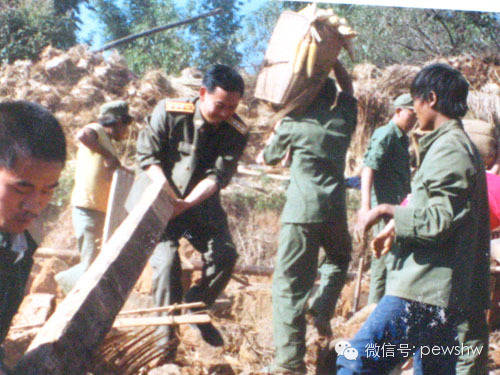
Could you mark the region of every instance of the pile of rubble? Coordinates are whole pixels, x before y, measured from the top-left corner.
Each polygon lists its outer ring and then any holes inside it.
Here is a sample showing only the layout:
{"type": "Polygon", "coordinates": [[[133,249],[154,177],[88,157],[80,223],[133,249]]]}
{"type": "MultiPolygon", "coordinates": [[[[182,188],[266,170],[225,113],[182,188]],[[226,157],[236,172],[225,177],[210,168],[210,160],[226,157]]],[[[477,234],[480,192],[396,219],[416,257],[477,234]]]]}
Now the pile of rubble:
{"type": "Polygon", "coordinates": [[[20,99],[38,102],[51,110],[61,122],[67,131],[73,131],[95,119],[100,105],[108,100],[123,99],[129,101],[131,114],[140,122],[149,114],[157,101],[166,96],[173,97],[188,97],[193,95],[201,81],[201,73],[194,69],[187,69],[180,78],[168,78],[165,73],[153,70],[140,79],[131,72],[121,56],[114,52],[105,58],[103,54],[90,51],[85,45],[78,45],[65,52],[49,46],[41,54],[38,62],[18,61],[10,65],[3,65],[0,71],[0,99],[20,99]]]}

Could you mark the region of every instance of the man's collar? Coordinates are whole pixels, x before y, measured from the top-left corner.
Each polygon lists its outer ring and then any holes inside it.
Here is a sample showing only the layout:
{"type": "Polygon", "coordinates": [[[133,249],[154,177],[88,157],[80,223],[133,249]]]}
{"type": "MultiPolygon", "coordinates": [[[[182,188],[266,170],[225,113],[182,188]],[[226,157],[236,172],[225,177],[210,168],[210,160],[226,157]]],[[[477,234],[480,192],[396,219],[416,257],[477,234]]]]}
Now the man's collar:
{"type": "Polygon", "coordinates": [[[403,138],[407,137],[406,133],[402,131],[396,123],[392,120],[391,119],[389,123],[390,123],[393,127],[398,137],[399,138],[403,138]]]}
{"type": "Polygon", "coordinates": [[[427,151],[430,146],[434,143],[434,141],[444,134],[455,128],[463,128],[461,121],[457,119],[452,119],[447,121],[440,126],[436,129],[426,134],[420,138],[419,143],[420,152],[422,153],[427,151]]]}
{"type": "Polygon", "coordinates": [[[204,126],[206,122],[202,115],[201,110],[201,103],[199,99],[199,97],[196,101],[195,106],[195,112],[193,118],[193,123],[196,129],[198,129],[204,126]]]}

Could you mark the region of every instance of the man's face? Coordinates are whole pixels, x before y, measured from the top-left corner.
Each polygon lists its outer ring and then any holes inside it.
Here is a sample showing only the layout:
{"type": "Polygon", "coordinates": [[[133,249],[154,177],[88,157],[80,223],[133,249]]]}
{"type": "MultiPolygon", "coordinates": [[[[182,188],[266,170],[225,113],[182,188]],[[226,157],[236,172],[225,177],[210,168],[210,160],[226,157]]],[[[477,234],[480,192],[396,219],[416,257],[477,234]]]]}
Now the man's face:
{"type": "Polygon", "coordinates": [[[128,126],[129,124],[125,122],[120,120],[116,125],[111,128],[111,138],[112,138],[117,141],[121,141],[125,139],[127,137],[128,133],[128,126]]]}
{"type": "Polygon", "coordinates": [[[206,121],[214,125],[217,125],[224,121],[228,120],[234,113],[238,105],[241,98],[240,93],[227,91],[217,86],[214,91],[210,93],[205,87],[200,87],[200,107],[202,115],[206,121]]]}
{"type": "Polygon", "coordinates": [[[419,127],[422,130],[432,130],[434,123],[435,112],[432,107],[432,103],[424,100],[420,98],[415,98],[413,99],[415,113],[418,121],[419,127]]]}
{"type": "Polygon", "coordinates": [[[417,119],[415,111],[411,108],[402,108],[398,110],[398,115],[400,119],[401,128],[404,132],[408,133],[413,127],[417,119]]]}
{"type": "Polygon", "coordinates": [[[50,162],[32,158],[24,158],[17,161],[13,169],[9,169],[5,167],[0,167],[0,230],[9,233],[22,233],[42,211],[48,204],[57,185],[63,166],[61,162],[50,162]]]}

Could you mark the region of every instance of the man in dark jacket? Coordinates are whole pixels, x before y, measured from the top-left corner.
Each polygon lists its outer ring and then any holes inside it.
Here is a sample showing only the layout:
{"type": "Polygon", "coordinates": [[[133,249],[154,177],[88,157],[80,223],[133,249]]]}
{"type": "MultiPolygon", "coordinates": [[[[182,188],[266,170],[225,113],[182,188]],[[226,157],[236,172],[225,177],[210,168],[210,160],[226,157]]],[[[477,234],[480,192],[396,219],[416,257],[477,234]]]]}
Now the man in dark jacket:
{"type": "MultiPolygon", "coordinates": [[[[44,108],[36,104],[22,101],[0,103],[0,343],[7,335],[10,324],[24,297],[26,285],[33,263],[33,255],[37,245],[26,229],[48,204],[57,184],[66,160],[66,141],[62,130],[56,119],[44,108]]],[[[6,369],[0,366],[0,374],[6,373],[6,369]]]]}

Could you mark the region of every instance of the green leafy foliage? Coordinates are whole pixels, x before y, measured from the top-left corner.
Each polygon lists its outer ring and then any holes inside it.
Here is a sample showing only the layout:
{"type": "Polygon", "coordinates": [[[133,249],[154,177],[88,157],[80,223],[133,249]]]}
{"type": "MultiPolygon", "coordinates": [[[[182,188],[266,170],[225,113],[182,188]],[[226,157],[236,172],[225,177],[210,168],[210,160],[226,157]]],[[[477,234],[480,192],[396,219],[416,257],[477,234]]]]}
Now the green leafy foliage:
{"type": "MultiPolygon", "coordinates": [[[[496,13],[441,10],[367,6],[318,4],[322,8],[332,8],[336,14],[347,19],[348,23],[358,32],[358,36],[354,39],[355,63],[366,61],[382,67],[392,64],[418,64],[439,56],[457,55],[466,53],[481,54],[500,54],[500,19],[496,13]]],[[[267,44],[277,20],[282,11],[286,9],[297,11],[305,7],[308,3],[280,2],[266,2],[258,11],[246,17],[241,35],[245,56],[259,56],[252,60],[254,65],[249,68],[254,68],[256,64],[262,60],[267,44]]],[[[353,65],[343,53],[340,58],[348,65],[353,65]]]]}
{"type": "Polygon", "coordinates": [[[394,8],[344,5],[332,7],[338,14],[345,17],[359,34],[355,41],[355,53],[358,61],[368,61],[376,65],[381,66],[398,63],[420,63],[438,56],[457,55],[465,53],[500,53],[500,20],[492,13],[453,11],[445,10],[394,8]]]}
{"type": "Polygon", "coordinates": [[[5,1],[0,3],[0,61],[10,63],[19,59],[27,59],[36,60],[43,49],[49,44],[57,48],[63,49],[68,48],[76,43],[77,20],[74,16],[74,12],[70,10],[63,14],[59,13],[54,7],[52,1],[5,1]]]}
{"type": "Polygon", "coordinates": [[[204,13],[219,8],[223,8],[224,12],[202,20],[191,25],[189,39],[192,40],[194,47],[194,54],[191,60],[192,65],[202,69],[214,63],[221,63],[236,67],[240,64],[242,57],[241,53],[237,49],[239,40],[237,33],[241,29],[239,12],[242,2],[238,0],[206,0],[202,2],[193,0],[189,0],[188,8],[198,13],[204,13]]]}
{"type": "MultiPolygon", "coordinates": [[[[179,21],[178,15],[172,1],[148,0],[130,0],[124,1],[122,6],[117,6],[115,1],[105,0],[93,0],[92,3],[100,20],[105,26],[105,36],[110,41],[161,26],[179,21]]],[[[137,39],[131,42],[116,47],[126,59],[130,69],[139,74],[151,69],[162,69],[169,74],[176,73],[189,65],[189,61],[192,51],[192,47],[184,41],[181,29],[171,29],[137,39]]]]}

